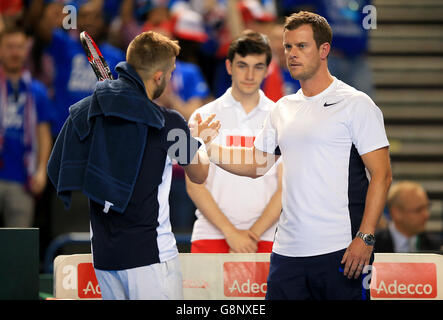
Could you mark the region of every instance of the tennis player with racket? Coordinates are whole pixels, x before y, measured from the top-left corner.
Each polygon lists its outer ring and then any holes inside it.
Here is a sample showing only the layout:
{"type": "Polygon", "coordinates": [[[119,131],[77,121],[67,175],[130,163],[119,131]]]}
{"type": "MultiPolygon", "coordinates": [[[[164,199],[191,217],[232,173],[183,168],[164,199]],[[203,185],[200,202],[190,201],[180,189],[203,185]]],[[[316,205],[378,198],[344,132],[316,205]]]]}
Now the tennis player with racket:
{"type": "Polygon", "coordinates": [[[221,125],[211,116],[194,129],[196,139],[192,136],[187,123],[177,112],[156,105],[153,101],[162,94],[175,66],[175,59],[181,49],[177,42],[154,32],[144,32],[133,39],[128,48],[125,62],[120,62],[116,68],[119,78],[113,81],[106,63],[93,41],[86,33],[82,33],[82,40],[90,62],[99,80],[93,94],[70,107],[70,113],[55,144],[48,165],[48,174],[62,200],[69,206],[71,191],[80,190],[89,197],[90,205],[91,235],[93,263],[103,299],[183,299],[182,280],[175,238],[171,230],[168,199],[172,174],[172,159],[176,160],[184,169],[188,177],[195,183],[203,183],[207,177],[209,166],[206,152],[198,147],[202,144],[209,144],[221,125]],[[199,140],[203,127],[213,133],[199,140]]]}

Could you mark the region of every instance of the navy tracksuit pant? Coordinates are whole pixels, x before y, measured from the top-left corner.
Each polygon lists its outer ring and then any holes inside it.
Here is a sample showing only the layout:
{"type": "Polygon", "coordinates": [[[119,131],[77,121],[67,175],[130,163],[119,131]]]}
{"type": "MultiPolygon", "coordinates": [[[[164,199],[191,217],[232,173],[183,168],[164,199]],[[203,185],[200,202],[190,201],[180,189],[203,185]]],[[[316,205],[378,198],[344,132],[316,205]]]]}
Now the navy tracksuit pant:
{"type": "MultiPolygon", "coordinates": [[[[344,267],[341,262],[346,249],[322,255],[308,257],[289,257],[271,253],[270,268],[268,278],[266,300],[284,300],[288,299],[295,300],[367,300],[369,297],[369,290],[366,290],[364,285],[369,280],[364,278],[369,274],[362,274],[356,279],[349,279],[343,275],[344,267]]],[[[371,264],[373,259],[372,255],[371,264]]]]}

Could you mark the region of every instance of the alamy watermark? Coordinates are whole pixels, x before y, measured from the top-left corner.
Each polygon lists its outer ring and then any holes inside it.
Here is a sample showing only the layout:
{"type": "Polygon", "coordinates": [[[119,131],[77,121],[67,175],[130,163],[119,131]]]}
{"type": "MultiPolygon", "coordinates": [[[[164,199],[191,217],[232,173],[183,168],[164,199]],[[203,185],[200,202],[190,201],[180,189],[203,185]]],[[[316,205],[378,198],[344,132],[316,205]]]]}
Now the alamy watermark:
{"type": "MultiPolygon", "coordinates": [[[[263,175],[273,166],[276,161],[273,152],[276,147],[276,143],[275,132],[271,130],[264,131],[256,141],[267,150],[273,150],[272,152],[266,153],[256,149],[254,153],[252,147],[252,139],[256,139],[260,130],[249,130],[246,132],[238,132],[230,130],[220,130],[217,136],[217,144],[226,147],[222,149],[220,153],[218,147],[212,150],[211,158],[215,164],[225,164],[234,165],[238,164],[245,165],[257,164],[257,168],[256,175],[263,175]],[[224,140],[228,137],[231,137],[232,142],[228,145],[218,142],[224,140]],[[241,145],[247,139],[251,142],[250,145],[241,145]]],[[[182,129],[176,128],[169,131],[167,135],[167,141],[172,142],[167,150],[167,154],[172,158],[176,159],[178,163],[196,164],[199,157],[190,158],[196,153],[199,146],[197,140],[189,138],[189,133],[182,129]]],[[[200,132],[199,136],[204,140],[215,135],[214,130],[207,129],[200,132]]]]}
{"type": "MultiPolygon", "coordinates": [[[[365,16],[362,22],[362,27],[366,30],[377,29],[377,8],[373,5],[367,5],[362,8],[362,12],[365,16]]],[[[65,5],[63,8],[63,13],[67,15],[63,18],[62,27],[67,30],[72,29],[77,29],[77,8],[72,5],[65,5]]]]}
{"type": "Polygon", "coordinates": [[[376,29],[377,29],[377,11],[375,6],[373,5],[367,5],[362,8],[362,13],[366,16],[363,18],[362,25],[365,30],[376,29]]]}
{"type": "Polygon", "coordinates": [[[67,30],[72,29],[77,29],[77,10],[75,6],[71,5],[65,5],[63,8],[63,13],[67,15],[63,18],[62,24],[63,28],[67,30]]]}

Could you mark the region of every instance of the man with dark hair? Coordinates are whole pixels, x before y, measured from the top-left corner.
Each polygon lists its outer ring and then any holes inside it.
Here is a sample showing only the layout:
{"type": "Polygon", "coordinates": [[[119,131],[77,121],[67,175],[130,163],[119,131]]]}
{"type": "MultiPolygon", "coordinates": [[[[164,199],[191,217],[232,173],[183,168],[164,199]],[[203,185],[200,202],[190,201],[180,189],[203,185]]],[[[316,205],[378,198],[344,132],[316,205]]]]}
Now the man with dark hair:
{"type": "Polygon", "coordinates": [[[238,38],[233,41],[229,47],[227,55],[227,59],[232,62],[234,59],[236,54],[241,55],[239,56],[244,57],[247,55],[260,55],[264,54],[266,66],[269,66],[272,58],[272,51],[269,42],[269,40],[266,35],[250,30],[245,30],[238,38]]]}
{"type": "MultiPolygon", "coordinates": [[[[126,62],[119,63],[116,68],[119,78],[98,83],[93,94],[70,107],[70,114],[55,144],[48,166],[48,174],[60,197],[69,205],[71,190],[81,190],[89,197],[93,262],[103,299],[183,299],[182,280],[175,238],[171,230],[168,198],[172,172],[172,159],[176,160],[194,183],[203,183],[207,176],[209,165],[205,151],[197,150],[202,143],[192,137],[186,121],[175,111],[158,106],[152,100],[161,95],[171,77],[179,47],[177,43],[164,36],[154,32],[146,32],[139,35],[129,44],[126,62]]],[[[212,122],[210,129],[218,131],[219,122],[212,122]]],[[[214,116],[201,123],[207,126],[214,116]]],[[[207,136],[203,143],[211,142],[207,136]]]]}
{"type": "MultiPolygon", "coordinates": [[[[195,184],[186,178],[188,194],[197,207],[196,213],[197,219],[193,227],[191,253],[223,253],[234,252],[238,253],[271,252],[276,224],[281,211],[281,164],[265,176],[255,180],[247,177],[240,177],[227,172],[212,164],[205,184],[195,184]]],[[[232,86],[218,99],[196,110],[190,120],[190,124],[197,119],[196,114],[208,115],[215,113],[217,118],[223,123],[222,130],[218,143],[228,146],[252,146],[254,138],[274,104],[259,88],[267,73],[267,68],[272,58],[271,49],[266,35],[246,30],[230,45],[226,62],[226,68],[232,79],[232,86]]]]}
{"type": "Polygon", "coordinates": [[[212,144],[208,152],[211,161],[231,173],[252,177],[260,177],[281,155],[284,166],[282,200],[282,211],[274,241],[267,287],[267,299],[361,299],[366,292],[362,274],[364,267],[370,264],[373,257],[374,232],[384,206],[388,189],[392,180],[387,139],[381,111],[367,95],[344,83],[329,73],[327,59],[331,46],[331,30],[324,17],[308,12],[300,12],[287,17],[283,40],[287,65],[292,77],[300,81],[301,88],[297,93],[281,98],[265,120],[263,128],[251,148],[233,148],[212,144]],[[237,153],[237,163],[220,160],[220,156],[237,153]],[[371,177],[370,182],[367,177],[366,168],[371,177]]]}
{"type": "Polygon", "coordinates": [[[46,186],[46,165],[51,150],[52,140],[50,131],[51,107],[45,87],[39,81],[32,79],[29,70],[24,69],[27,54],[28,40],[24,30],[14,26],[9,26],[0,33],[0,214],[6,227],[32,227],[34,218],[34,196],[40,195],[46,186]]]}

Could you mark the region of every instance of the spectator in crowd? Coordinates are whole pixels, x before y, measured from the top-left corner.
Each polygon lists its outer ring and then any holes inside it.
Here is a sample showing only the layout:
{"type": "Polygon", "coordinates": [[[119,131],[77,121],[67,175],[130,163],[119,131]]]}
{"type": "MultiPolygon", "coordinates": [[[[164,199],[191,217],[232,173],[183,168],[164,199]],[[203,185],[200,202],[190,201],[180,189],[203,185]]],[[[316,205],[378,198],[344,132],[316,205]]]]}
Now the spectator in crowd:
{"type": "Polygon", "coordinates": [[[112,30],[112,35],[118,37],[121,48],[125,49],[133,38],[141,32],[150,30],[155,31],[158,27],[163,28],[165,24],[169,24],[171,19],[170,9],[170,0],[121,0],[120,10],[120,14],[113,22],[112,30]]]}
{"type": "Polygon", "coordinates": [[[198,63],[204,76],[207,81],[213,97],[215,95],[213,88],[213,84],[215,76],[215,65],[220,64],[224,67],[224,62],[229,44],[231,39],[227,23],[232,18],[226,12],[226,1],[213,0],[205,1],[192,0],[188,1],[181,0],[171,1],[171,11],[173,14],[185,11],[193,11],[201,16],[200,21],[202,19],[204,31],[206,34],[206,40],[199,45],[198,50],[195,55],[195,59],[198,59],[198,63]]]}
{"type": "Polygon", "coordinates": [[[6,227],[32,227],[34,217],[34,197],[40,195],[46,186],[46,167],[52,144],[49,122],[51,118],[51,106],[44,86],[32,78],[30,72],[24,67],[27,56],[28,40],[24,30],[18,27],[8,26],[0,34],[0,212],[6,227]]]}
{"type": "MultiPolygon", "coordinates": [[[[207,181],[200,185],[186,179],[188,193],[197,207],[196,215],[197,219],[193,227],[191,253],[223,253],[234,252],[238,253],[271,252],[276,225],[281,209],[281,165],[272,169],[267,175],[254,180],[247,177],[239,177],[211,164],[207,181]]],[[[267,72],[267,67],[271,60],[272,54],[269,42],[264,35],[247,29],[241,36],[232,42],[226,62],[226,68],[232,79],[232,85],[223,96],[197,110],[191,118],[191,123],[197,120],[196,114],[204,116],[215,114],[222,124],[222,134],[217,140],[221,145],[251,147],[256,131],[260,129],[265,118],[274,105],[259,88],[267,72]]]]}
{"type": "Polygon", "coordinates": [[[244,28],[253,30],[267,35],[272,27],[274,22],[277,18],[275,5],[273,1],[243,0],[238,2],[237,7],[241,15],[244,26],[244,28]]]}
{"type": "Polygon", "coordinates": [[[9,24],[9,23],[13,24],[22,18],[24,11],[24,5],[22,0],[2,0],[0,3],[0,31],[1,29],[1,24],[4,23],[9,24]]]}
{"type": "Polygon", "coordinates": [[[418,183],[410,181],[402,181],[393,185],[388,193],[387,204],[391,221],[389,221],[387,228],[380,230],[376,233],[376,241],[374,249],[375,252],[389,252],[408,253],[424,251],[439,250],[439,244],[426,233],[426,223],[429,218],[429,200],[425,189],[418,183]]]}
{"type": "Polygon", "coordinates": [[[36,0],[31,3],[29,8],[25,17],[25,24],[28,33],[32,35],[33,41],[30,52],[30,58],[28,62],[29,67],[34,77],[43,83],[47,87],[49,99],[54,100],[54,88],[55,66],[51,55],[46,50],[52,38],[52,31],[62,27],[62,22],[64,16],[62,12],[63,8],[62,4],[58,2],[46,2],[42,0],[36,0]]]}
{"type": "Polygon", "coordinates": [[[101,9],[95,2],[86,2],[80,4],[78,10],[77,29],[70,30],[71,34],[60,28],[54,30],[47,28],[45,38],[50,39],[49,45],[46,49],[53,59],[55,72],[54,79],[54,101],[56,112],[55,121],[52,128],[52,132],[55,138],[57,136],[68,115],[68,110],[69,106],[80,100],[93,92],[97,81],[96,77],[90,66],[79,39],[79,33],[86,30],[94,39],[98,45],[101,52],[108,63],[112,72],[116,76],[114,69],[117,63],[124,60],[124,53],[120,50],[110,45],[106,41],[106,34],[105,23],[101,9]]]}

